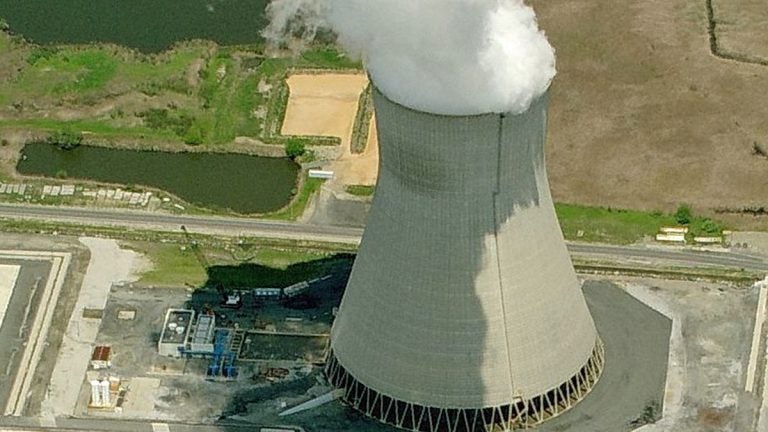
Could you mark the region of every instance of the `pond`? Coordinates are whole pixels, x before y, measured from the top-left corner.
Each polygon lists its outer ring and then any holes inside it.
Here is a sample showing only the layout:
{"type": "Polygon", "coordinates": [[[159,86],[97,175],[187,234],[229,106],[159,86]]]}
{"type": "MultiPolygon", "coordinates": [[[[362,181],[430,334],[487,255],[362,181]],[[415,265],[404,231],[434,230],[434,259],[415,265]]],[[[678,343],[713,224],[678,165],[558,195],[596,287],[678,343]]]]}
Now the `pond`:
{"type": "Polygon", "coordinates": [[[209,208],[230,209],[239,213],[266,213],[282,208],[291,200],[297,181],[299,166],[288,158],[268,158],[240,154],[147,152],[87,146],[80,146],[71,150],[63,150],[56,146],[45,143],[32,143],[26,145],[22,151],[23,156],[17,166],[17,172],[27,175],[81,179],[125,185],[141,185],[167,191],[190,203],[209,208]]]}
{"type": "Polygon", "coordinates": [[[13,32],[39,44],[109,42],[131,47],[147,53],[163,51],[175,42],[192,39],[208,39],[223,45],[251,44],[262,41],[259,33],[266,23],[265,12],[267,0],[65,0],[1,0],[0,5],[0,17],[6,21],[13,32]]]}

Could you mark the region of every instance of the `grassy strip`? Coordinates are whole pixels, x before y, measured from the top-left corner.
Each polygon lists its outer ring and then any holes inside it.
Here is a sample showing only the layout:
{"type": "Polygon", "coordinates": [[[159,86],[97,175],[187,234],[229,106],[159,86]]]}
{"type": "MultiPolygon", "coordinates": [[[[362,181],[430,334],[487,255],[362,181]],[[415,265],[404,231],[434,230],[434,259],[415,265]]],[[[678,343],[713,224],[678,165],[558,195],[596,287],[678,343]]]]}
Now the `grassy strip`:
{"type": "Polygon", "coordinates": [[[107,122],[98,120],[76,120],[66,121],[47,118],[34,118],[30,119],[6,119],[0,120],[0,129],[12,129],[25,128],[49,132],[65,130],[81,131],[84,135],[95,135],[103,137],[116,137],[137,138],[141,139],[150,136],[163,139],[173,139],[175,136],[172,131],[166,130],[159,131],[151,129],[147,127],[131,127],[115,126],[107,122]]]}
{"type": "Polygon", "coordinates": [[[583,262],[574,259],[574,266],[577,272],[588,274],[617,275],[647,277],[655,277],[667,279],[690,280],[701,280],[724,281],[739,283],[752,283],[763,278],[765,274],[740,269],[718,268],[660,267],[647,267],[605,263],[583,262]]]}
{"type": "Polygon", "coordinates": [[[321,179],[306,177],[301,183],[299,194],[296,196],[288,206],[276,212],[263,215],[264,218],[282,220],[295,220],[302,216],[311,199],[320,189],[324,181],[321,179]]]}
{"type": "Polygon", "coordinates": [[[599,242],[621,244],[630,244],[641,240],[645,237],[655,235],[661,226],[675,226],[676,222],[673,216],[657,212],[653,213],[629,210],[591,207],[563,203],[555,205],[558,218],[564,235],[566,239],[593,242],[599,242]]]}
{"type": "Polygon", "coordinates": [[[0,218],[0,232],[52,235],[104,237],[118,240],[186,244],[193,241],[202,247],[224,247],[229,244],[254,243],[264,247],[283,249],[294,249],[312,251],[320,253],[333,252],[353,252],[357,249],[355,245],[305,240],[295,240],[253,237],[239,237],[219,236],[190,233],[186,235],[181,232],[143,230],[120,227],[106,227],[92,226],[69,223],[52,222],[32,220],[21,220],[0,218]]]}
{"type": "MultiPolygon", "coordinates": [[[[679,225],[676,216],[659,212],[647,212],[632,210],[592,207],[561,203],[555,205],[561,228],[566,239],[590,242],[598,242],[618,244],[631,244],[656,235],[661,227],[679,225]]],[[[723,224],[705,217],[691,216],[689,224],[684,224],[690,228],[689,241],[696,235],[719,235],[723,228],[723,224]]]]}
{"type": "Polygon", "coordinates": [[[189,286],[198,287],[203,285],[207,279],[206,270],[197,259],[195,253],[188,247],[184,245],[141,242],[143,243],[133,242],[123,246],[142,254],[152,262],[152,268],[141,275],[139,282],[146,285],[171,286],[189,286]]]}
{"type": "Polygon", "coordinates": [[[218,246],[201,246],[199,251],[206,259],[207,269],[198,259],[196,254],[188,244],[141,242],[123,242],[123,246],[142,254],[152,262],[152,268],[141,275],[138,282],[145,285],[202,287],[208,285],[211,278],[228,285],[252,286],[256,283],[260,286],[277,286],[286,283],[286,278],[295,279],[310,278],[319,276],[314,263],[335,255],[333,252],[323,252],[298,248],[281,248],[259,245],[258,241],[218,246]]]}
{"type": "Polygon", "coordinates": [[[365,185],[350,185],[345,188],[346,192],[352,195],[366,197],[372,196],[375,190],[375,186],[365,185]]]}
{"type": "Polygon", "coordinates": [[[373,116],[372,86],[369,84],[359,97],[357,114],[354,121],[350,147],[352,153],[364,153],[367,144],[371,121],[373,116]]]}

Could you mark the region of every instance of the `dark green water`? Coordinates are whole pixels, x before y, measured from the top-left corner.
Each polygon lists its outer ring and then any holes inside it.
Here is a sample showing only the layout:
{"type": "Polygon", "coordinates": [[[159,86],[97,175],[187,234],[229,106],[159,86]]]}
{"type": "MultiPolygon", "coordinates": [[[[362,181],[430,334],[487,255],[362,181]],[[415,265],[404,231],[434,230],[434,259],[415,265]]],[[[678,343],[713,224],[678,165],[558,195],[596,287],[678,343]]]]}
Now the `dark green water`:
{"type": "Polygon", "coordinates": [[[8,23],[12,31],[31,41],[42,44],[69,43],[110,42],[135,48],[145,52],[156,52],[164,50],[175,42],[192,39],[208,39],[224,45],[247,44],[262,41],[259,33],[266,22],[264,11],[268,0],[0,0],[0,17],[8,23]]]}
{"type": "Polygon", "coordinates": [[[205,207],[230,209],[240,213],[263,213],[276,210],[286,205],[290,201],[300,167],[288,158],[266,158],[236,154],[149,152],[82,146],[66,151],[45,143],[32,143],[25,146],[22,153],[27,157],[18,161],[17,170],[22,174],[55,177],[65,171],[68,178],[85,179],[127,185],[143,185],[167,191],[189,202],[205,207]]]}

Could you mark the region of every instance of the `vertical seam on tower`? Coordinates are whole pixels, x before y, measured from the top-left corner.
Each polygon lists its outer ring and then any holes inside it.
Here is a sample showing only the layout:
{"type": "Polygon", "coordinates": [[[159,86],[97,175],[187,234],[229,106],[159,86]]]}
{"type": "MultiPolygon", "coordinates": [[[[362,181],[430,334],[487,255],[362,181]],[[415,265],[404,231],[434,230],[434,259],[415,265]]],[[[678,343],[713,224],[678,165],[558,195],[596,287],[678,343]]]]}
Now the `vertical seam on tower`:
{"type": "Polygon", "coordinates": [[[514,387],[513,369],[507,324],[507,315],[504,294],[504,289],[502,277],[502,268],[501,264],[498,227],[499,228],[498,200],[501,190],[502,156],[503,130],[504,114],[499,115],[499,123],[497,139],[497,151],[496,184],[492,195],[493,219],[493,229],[497,271],[503,325],[503,333],[504,335],[510,387],[510,394],[512,394],[514,387]]]}

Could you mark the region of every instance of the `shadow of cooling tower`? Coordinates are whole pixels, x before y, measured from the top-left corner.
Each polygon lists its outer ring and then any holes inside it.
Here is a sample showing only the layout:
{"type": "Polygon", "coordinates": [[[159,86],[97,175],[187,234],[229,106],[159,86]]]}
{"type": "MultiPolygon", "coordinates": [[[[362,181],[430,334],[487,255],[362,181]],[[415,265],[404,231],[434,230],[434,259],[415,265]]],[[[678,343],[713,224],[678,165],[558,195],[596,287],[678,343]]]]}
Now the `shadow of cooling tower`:
{"type": "Polygon", "coordinates": [[[380,172],[376,193],[361,246],[332,333],[332,350],[326,370],[330,383],[345,390],[344,400],[366,415],[399,428],[415,431],[504,431],[534,425],[563,412],[584,397],[598,380],[603,364],[603,349],[571,264],[554,211],[544,161],[547,95],[537,100],[528,111],[520,115],[440,116],[406,109],[375,90],[374,97],[380,141],[380,172]]]}

